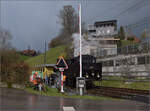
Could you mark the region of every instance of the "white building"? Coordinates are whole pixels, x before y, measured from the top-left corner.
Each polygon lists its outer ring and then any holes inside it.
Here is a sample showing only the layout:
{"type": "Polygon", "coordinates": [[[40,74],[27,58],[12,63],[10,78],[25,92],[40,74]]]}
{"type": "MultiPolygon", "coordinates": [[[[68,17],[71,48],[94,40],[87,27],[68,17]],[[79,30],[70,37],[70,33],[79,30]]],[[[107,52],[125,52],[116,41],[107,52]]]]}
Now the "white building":
{"type": "Polygon", "coordinates": [[[115,39],[115,37],[117,34],[117,22],[116,20],[112,20],[110,21],[106,21],[94,22],[96,23],[92,26],[91,24],[88,28],[89,35],[88,39],[91,41],[99,41],[99,46],[97,50],[97,55],[95,55],[99,57],[100,56],[112,55],[116,55],[117,53],[117,41],[120,39],[115,39]]]}
{"type": "MultiPolygon", "coordinates": [[[[120,39],[116,39],[114,38],[117,33],[117,28],[116,30],[117,25],[117,21],[115,20],[112,21],[109,21],[97,22],[96,21],[94,25],[89,25],[88,30],[88,35],[85,35],[85,33],[82,37],[82,54],[85,55],[85,54],[92,55],[96,57],[104,56],[109,55],[116,55],[117,53],[117,41],[120,39]]],[[[80,43],[79,40],[79,36],[78,34],[74,34],[73,36],[74,40],[74,56],[78,56],[79,54],[80,43]]]]}

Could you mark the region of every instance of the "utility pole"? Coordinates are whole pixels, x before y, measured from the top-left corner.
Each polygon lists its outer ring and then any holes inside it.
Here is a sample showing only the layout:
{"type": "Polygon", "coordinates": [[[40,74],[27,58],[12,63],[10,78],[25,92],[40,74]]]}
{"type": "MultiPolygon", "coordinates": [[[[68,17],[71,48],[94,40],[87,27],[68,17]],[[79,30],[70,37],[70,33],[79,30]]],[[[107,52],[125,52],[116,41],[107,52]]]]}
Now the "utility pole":
{"type": "Polygon", "coordinates": [[[28,47],[28,51],[32,50],[31,49],[30,44],[28,47]]]}
{"type": "MultiPolygon", "coordinates": [[[[3,53],[2,55],[3,51],[3,47],[2,49],[2,53],[0,55],[0,64],[1,62],[0,67],[0,73],[1,75],[3,68],[2,70],[3,60],[3,53]]],[[[1,0],[0,1],[0,15],[1,13],[1,8],[2,10],[1,4],[1,0]]],[[[1,29],[1,16],[0,18],[0,31],[1,29]]],[[[2,79],[2,78],[0,75],[0,83],[2,79]]]]}
{"type": "Polygon", "coordinates": [[[46,64],[46,40],[45,42],[45,48],[44,59],[44,64],[46,64]]]}
{"type": "MultiPolygon", "coordinates": [[[[1,12],[2,8],[2,1],[0,0],[0,16],[1,16],[2,10],[1,12]]],[[[2,28],[1,25],[1,19],[2,21],[1,17],[0,18],[0,28],[2,28]]]]}

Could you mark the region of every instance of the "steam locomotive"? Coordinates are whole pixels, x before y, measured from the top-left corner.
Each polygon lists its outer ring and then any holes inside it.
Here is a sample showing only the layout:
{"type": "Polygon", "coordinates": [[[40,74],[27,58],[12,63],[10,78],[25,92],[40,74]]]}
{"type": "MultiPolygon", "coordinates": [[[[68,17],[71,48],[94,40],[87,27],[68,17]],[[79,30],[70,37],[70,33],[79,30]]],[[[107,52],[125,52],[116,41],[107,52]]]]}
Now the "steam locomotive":
{"type": "MultiPolygon", "coordinates": [[[[102,63],[96,63],[96,58],[94,56],[88,55],[82,55],[82,76],[85,77],[86,83],[86,88],[90,88],[93,87],[93,81],[101,81],[102,77],[102,63]]],[[[65,60],[68,66],[68,69],[64,70],[64,75],[66,75],[67,79],[66,77],[65,85],[73,88],[76,87],[76,77],[79,77],[80,73],[80,57],[78,56],[79,57],[70,58],[72,59],[67,59],[65,60]]]]}

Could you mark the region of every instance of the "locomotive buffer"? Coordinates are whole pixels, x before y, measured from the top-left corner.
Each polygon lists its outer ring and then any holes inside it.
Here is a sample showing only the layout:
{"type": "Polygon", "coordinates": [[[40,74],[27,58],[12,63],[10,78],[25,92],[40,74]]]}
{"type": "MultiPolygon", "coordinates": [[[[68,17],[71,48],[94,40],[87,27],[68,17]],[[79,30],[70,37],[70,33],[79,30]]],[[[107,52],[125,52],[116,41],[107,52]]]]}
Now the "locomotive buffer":
{"type": "Polygon", "coordinates": [[[56,68],[57,70],[58,68],[61,73],[61,92],[64,92],[63,87],[63,73],[64,69],[68,69],[68,66],[66,62],[63,57],[59,57],[59,59],[56,66],[58,67],[56,68]]]}

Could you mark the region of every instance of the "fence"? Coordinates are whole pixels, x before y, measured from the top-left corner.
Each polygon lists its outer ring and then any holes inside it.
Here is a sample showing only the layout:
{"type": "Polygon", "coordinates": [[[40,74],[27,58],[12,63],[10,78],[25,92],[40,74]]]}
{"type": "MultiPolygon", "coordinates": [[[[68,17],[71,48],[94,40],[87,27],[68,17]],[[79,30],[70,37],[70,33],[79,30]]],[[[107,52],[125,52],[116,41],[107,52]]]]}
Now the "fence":
{"type": "Polygon", "coordinates": [[[129,45],[122,47],[118,48],[108,49],[101,51],[98,50],[96,55],[94,55],[98,58],[105,58],[118,55],[124,55],[135,54],[150,53],[150,40],[148,40],[144,42],[131,45],[129,45]]]}

